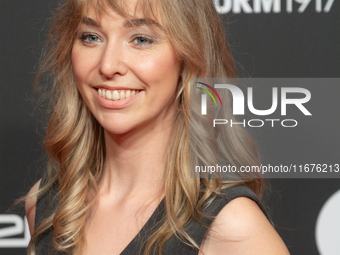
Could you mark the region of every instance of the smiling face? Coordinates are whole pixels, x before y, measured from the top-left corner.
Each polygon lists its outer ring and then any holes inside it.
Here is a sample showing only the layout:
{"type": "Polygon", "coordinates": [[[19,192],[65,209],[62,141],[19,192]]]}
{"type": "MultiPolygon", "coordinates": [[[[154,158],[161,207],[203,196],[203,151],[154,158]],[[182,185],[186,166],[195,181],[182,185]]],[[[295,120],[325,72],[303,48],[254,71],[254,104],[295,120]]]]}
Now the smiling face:
{"type": "Polygon", "coordinates": [[[180,74],[181,61],[177,58],[162,26],[161,22],[138,15],[133,19],[128,21],[113,10],[107,12],[99,17],[91,7],[79,26],[72,51],[72,65],[77,87],[91,112],[106,131],[113,134],[124,134],[137,128],[148,127],[162,123],[173,122],[176,110],[175,96],[180,74]]]}

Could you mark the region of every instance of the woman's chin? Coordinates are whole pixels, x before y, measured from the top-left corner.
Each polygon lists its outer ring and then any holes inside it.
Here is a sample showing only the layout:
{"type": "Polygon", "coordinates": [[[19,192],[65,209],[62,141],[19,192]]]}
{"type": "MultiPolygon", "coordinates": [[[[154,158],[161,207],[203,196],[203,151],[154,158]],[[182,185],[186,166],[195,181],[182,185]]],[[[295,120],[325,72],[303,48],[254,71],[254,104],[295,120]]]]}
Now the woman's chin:
{"type": "Polygon", "coordinates": [[[104,129],[106,133],[115,136],[121,136],[130,133],[134,129],[127,126],[115,125],[114,127],[110,126],[111,127],[107,127],[103,126],[104,129]]]}

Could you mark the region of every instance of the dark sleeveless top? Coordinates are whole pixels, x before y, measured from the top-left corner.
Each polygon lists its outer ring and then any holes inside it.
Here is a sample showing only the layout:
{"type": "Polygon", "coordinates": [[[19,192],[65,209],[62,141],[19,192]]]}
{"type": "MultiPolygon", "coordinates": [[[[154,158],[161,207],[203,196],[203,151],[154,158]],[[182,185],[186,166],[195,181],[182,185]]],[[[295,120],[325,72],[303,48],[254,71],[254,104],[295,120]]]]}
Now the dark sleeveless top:
{"type": "MultiPolygon", "coordinates": [[[[159,225],[165,217],[165,201],[163,199],[158,206],[149,219],[139,232],[123,251],[120,255],[137,255],[142,253],[145,241],[155,228],[155,226],[159,225]]],[[[255,193],[245,186],[236,186],[222,190],[222,194],[218,195],[208,207],[205,211],[206,214],[212,216],[216,216],[228,202],[238,197],[246,197],[251,199],[256,202],[268,219],[267,213],[259,198],[257,197],[255,193]]],[[[56,184],[49,192],[38,198],[36,209],[35,227],[44,219],[49,216],[52,211],[58,206],[58,188],[56,184]]],[[[162,255],[198,255],[198,250],[197,249],[187,245],[173,234],[164,245],[162,255]]],[[[37,238],[36,249],[36,255],[46,255],[51,254],[52,248],[51,242],[54,229],[51,227],[37,238]]],[[[206,233],[207,229],[196,221],[192,221],[183,228],[189,236],[200,246],[206,233]]],[[[207,226],[210,226],[213,219],[204,217],[200,220],[207,226]]],[[[56,255],[67,255],[64,253],[59,253],[56,255]]]]}

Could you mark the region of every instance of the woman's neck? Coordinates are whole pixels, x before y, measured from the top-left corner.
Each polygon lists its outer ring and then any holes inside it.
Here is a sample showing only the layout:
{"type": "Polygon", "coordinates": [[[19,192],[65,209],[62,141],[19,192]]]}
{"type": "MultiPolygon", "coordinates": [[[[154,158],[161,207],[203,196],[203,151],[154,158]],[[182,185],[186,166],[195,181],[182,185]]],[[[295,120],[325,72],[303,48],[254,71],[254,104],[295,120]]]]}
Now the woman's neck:
{"type": "Polygon", "coordinates": [[[113,135],[105,132],[106,153],[106,157],[101,181],[99,185],[99,191],[109,196],[113,196],[117,199],[123,199],[132,196],[150,197],[155,195],[156,191],[158,195],[163,191],[164,183],[164,173],[166,165],[166,157],[168,148],[174,125],[174,117],[168,120],[156,123],[134,130],[122,135],[113,135]]]}

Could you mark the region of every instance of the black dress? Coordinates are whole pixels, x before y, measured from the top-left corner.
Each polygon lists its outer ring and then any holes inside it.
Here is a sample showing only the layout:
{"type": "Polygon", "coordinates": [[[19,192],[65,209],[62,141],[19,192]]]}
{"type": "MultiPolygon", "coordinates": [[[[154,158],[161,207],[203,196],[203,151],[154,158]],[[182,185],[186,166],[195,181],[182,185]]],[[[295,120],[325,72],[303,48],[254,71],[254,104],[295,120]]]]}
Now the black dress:
{"type": "MultiPolygon", "coordinates": [[[[253,191],[244,186],[237,186],[223,190],[221,195],[217,196],[205,211],[205,213],[211,216],[216,216],[227,203],[238,197],[246,197],[251,199],[256,202],[268,219],[266,211],[260,200],[253,191]]],[[[144,242],[153,230],[155,225],[160,224],[165,215],[165,204],[163,199],[158,206],[149,219],[132,241],[126,247],[120,255],[135,255],[142,254],[144,242]]],[[[48,216],[58,205],[58,188],[56,184],[44,195],[38,198],[36,210],[35,226],[48,216]]],[[[187,245],[174,235],[163,245],[163,255],[198,255],[198,250],[187,245]]],[[[51,254],[52,248],[51,242],[54,229],[51,227],[37,238],[36,255],[46,255],[51,254]]],[[[184,229],[189,236],[194,239],[199,246],[200,246],[207,230],[206,228],[201,225],[196,221],[191,221],[184,229]]],[[[202,221],[206,226],[210,226],[212,219],[208,218],[203,218],[202,221]]],[[[58,255],[65,255],[67,254],[59,252],[58,255]]]]}

